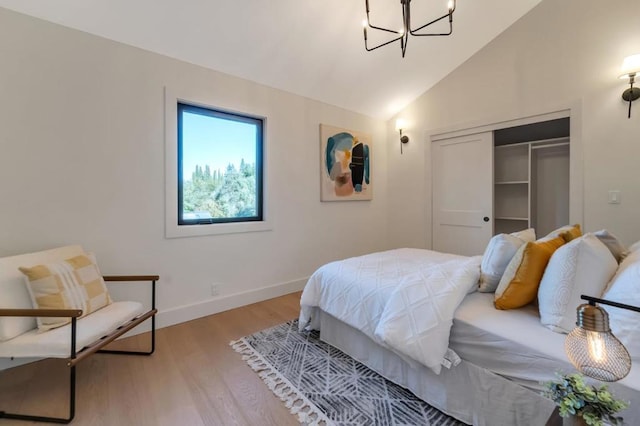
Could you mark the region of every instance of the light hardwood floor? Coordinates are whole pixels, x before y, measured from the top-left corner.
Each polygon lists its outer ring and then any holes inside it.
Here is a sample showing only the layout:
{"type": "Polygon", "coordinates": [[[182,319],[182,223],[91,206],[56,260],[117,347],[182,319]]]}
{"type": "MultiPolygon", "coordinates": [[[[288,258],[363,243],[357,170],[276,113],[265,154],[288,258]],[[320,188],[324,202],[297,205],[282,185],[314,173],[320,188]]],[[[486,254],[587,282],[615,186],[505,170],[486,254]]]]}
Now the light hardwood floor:
{"type": "MultiPolygon", "coordinates": [[[[230,341],[298,317],[300,293],[292,294],[158,330],[156,336],[156,353],[149,357],[97,354],[79,364],[77,371],[77,400],[76,417],[71,425],[111,425],[115,426],[162,425],[196,426],[201,425],[298,425],[296,419],[272,393],[262,381],[228,345],[230,341]]],[[[64,364],[56,360],[48,360],[0,372],[0,410],[19,412],[36,410],[41,415],[65,416],[67,412],[68,372],[64,364]]],[[[113,347],[133,349],[146,347],[149,335],[143,334],[117,342],[113,347]]],[[[0,419],[0,426],[41,424],[0,419]]]]}

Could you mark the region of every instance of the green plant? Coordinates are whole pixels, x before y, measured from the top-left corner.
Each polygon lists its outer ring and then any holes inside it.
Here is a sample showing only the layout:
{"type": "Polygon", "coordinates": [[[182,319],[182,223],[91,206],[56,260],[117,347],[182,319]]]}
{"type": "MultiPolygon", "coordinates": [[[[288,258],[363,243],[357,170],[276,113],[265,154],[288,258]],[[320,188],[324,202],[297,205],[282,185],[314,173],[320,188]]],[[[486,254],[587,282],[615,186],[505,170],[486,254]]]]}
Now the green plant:
{"type": "Polygon", "coordinates": [[[582,416],[588,426],[603,426],[605,421],[612,425],[622,425],[622,418],[613,415],[629,406],[628,402],[614,399],[606,384],[599,387],[586,384],[581,374],[576,373],[564,375],[557,374],[558,380],[544,383],[546,390],[542,393],[553,400],[559,408],[560,417],[568,417],[572,415],[582,416]]]}

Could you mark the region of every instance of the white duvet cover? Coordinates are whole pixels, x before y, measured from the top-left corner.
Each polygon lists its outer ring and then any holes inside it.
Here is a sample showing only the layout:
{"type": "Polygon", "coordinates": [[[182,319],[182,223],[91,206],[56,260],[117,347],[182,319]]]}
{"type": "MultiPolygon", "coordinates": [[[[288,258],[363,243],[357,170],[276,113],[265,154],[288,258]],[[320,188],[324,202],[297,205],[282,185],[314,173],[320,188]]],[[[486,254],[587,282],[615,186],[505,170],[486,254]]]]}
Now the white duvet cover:
{"type": "Polygon", "coordinates": [[[358,329],[378,343],[409,359],[423,364],[439,374],[441,366],[449,363],[448,347],[450,330],[454,312],[466,294],[475,290],[479,279],[481,256],[468,257],[417,249],[397,249],[333,262],[322,266],[310,278],[301,297],[300,329],[310,326],[318,329],[318,322],[313,319],[314,308],[319,308],[351,326],[358,329]]]}

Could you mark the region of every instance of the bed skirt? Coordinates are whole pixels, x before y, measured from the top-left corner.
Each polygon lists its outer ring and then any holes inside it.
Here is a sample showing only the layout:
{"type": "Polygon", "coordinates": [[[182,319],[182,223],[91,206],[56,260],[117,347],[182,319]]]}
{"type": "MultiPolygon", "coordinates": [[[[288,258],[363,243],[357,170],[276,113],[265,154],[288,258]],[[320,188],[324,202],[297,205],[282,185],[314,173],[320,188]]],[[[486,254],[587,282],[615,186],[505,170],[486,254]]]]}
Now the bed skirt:
{"type": "Polygon", "coordinates": [[[441,374],[437,375],[427,368],[422,366],[412,367],[396,354],[374,342],[360,331],[319,310],[320,326],[320,339],[341,350],[391,381],[409,389],[417,396],[445,413],[466,423],[481,426],[506,426],[519,425],[528,426],[545,425],[555,406],[552,401],[514,382],[464,360],[458,365],[450,369],[443,368],[441,374]]]}

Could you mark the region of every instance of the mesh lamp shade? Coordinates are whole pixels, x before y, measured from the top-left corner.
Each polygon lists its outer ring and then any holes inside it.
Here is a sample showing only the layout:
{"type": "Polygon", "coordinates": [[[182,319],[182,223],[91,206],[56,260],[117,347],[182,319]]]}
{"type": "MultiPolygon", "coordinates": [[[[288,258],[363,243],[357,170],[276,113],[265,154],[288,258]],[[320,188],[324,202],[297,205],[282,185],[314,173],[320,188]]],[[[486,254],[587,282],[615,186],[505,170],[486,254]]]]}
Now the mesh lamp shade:
{"type": "Polygon", "coordinates": [[[624,346],[611,332],[607,312],[602,308],[588,304],[582,304],[577,309],[577,326],[567,337],[565,341],[565,350],[569,359],[576,369],[585,375],[601,381],[612,382],[624,378],[629,372],[631,368],[631,360],[628,352],[624,346]]]}

